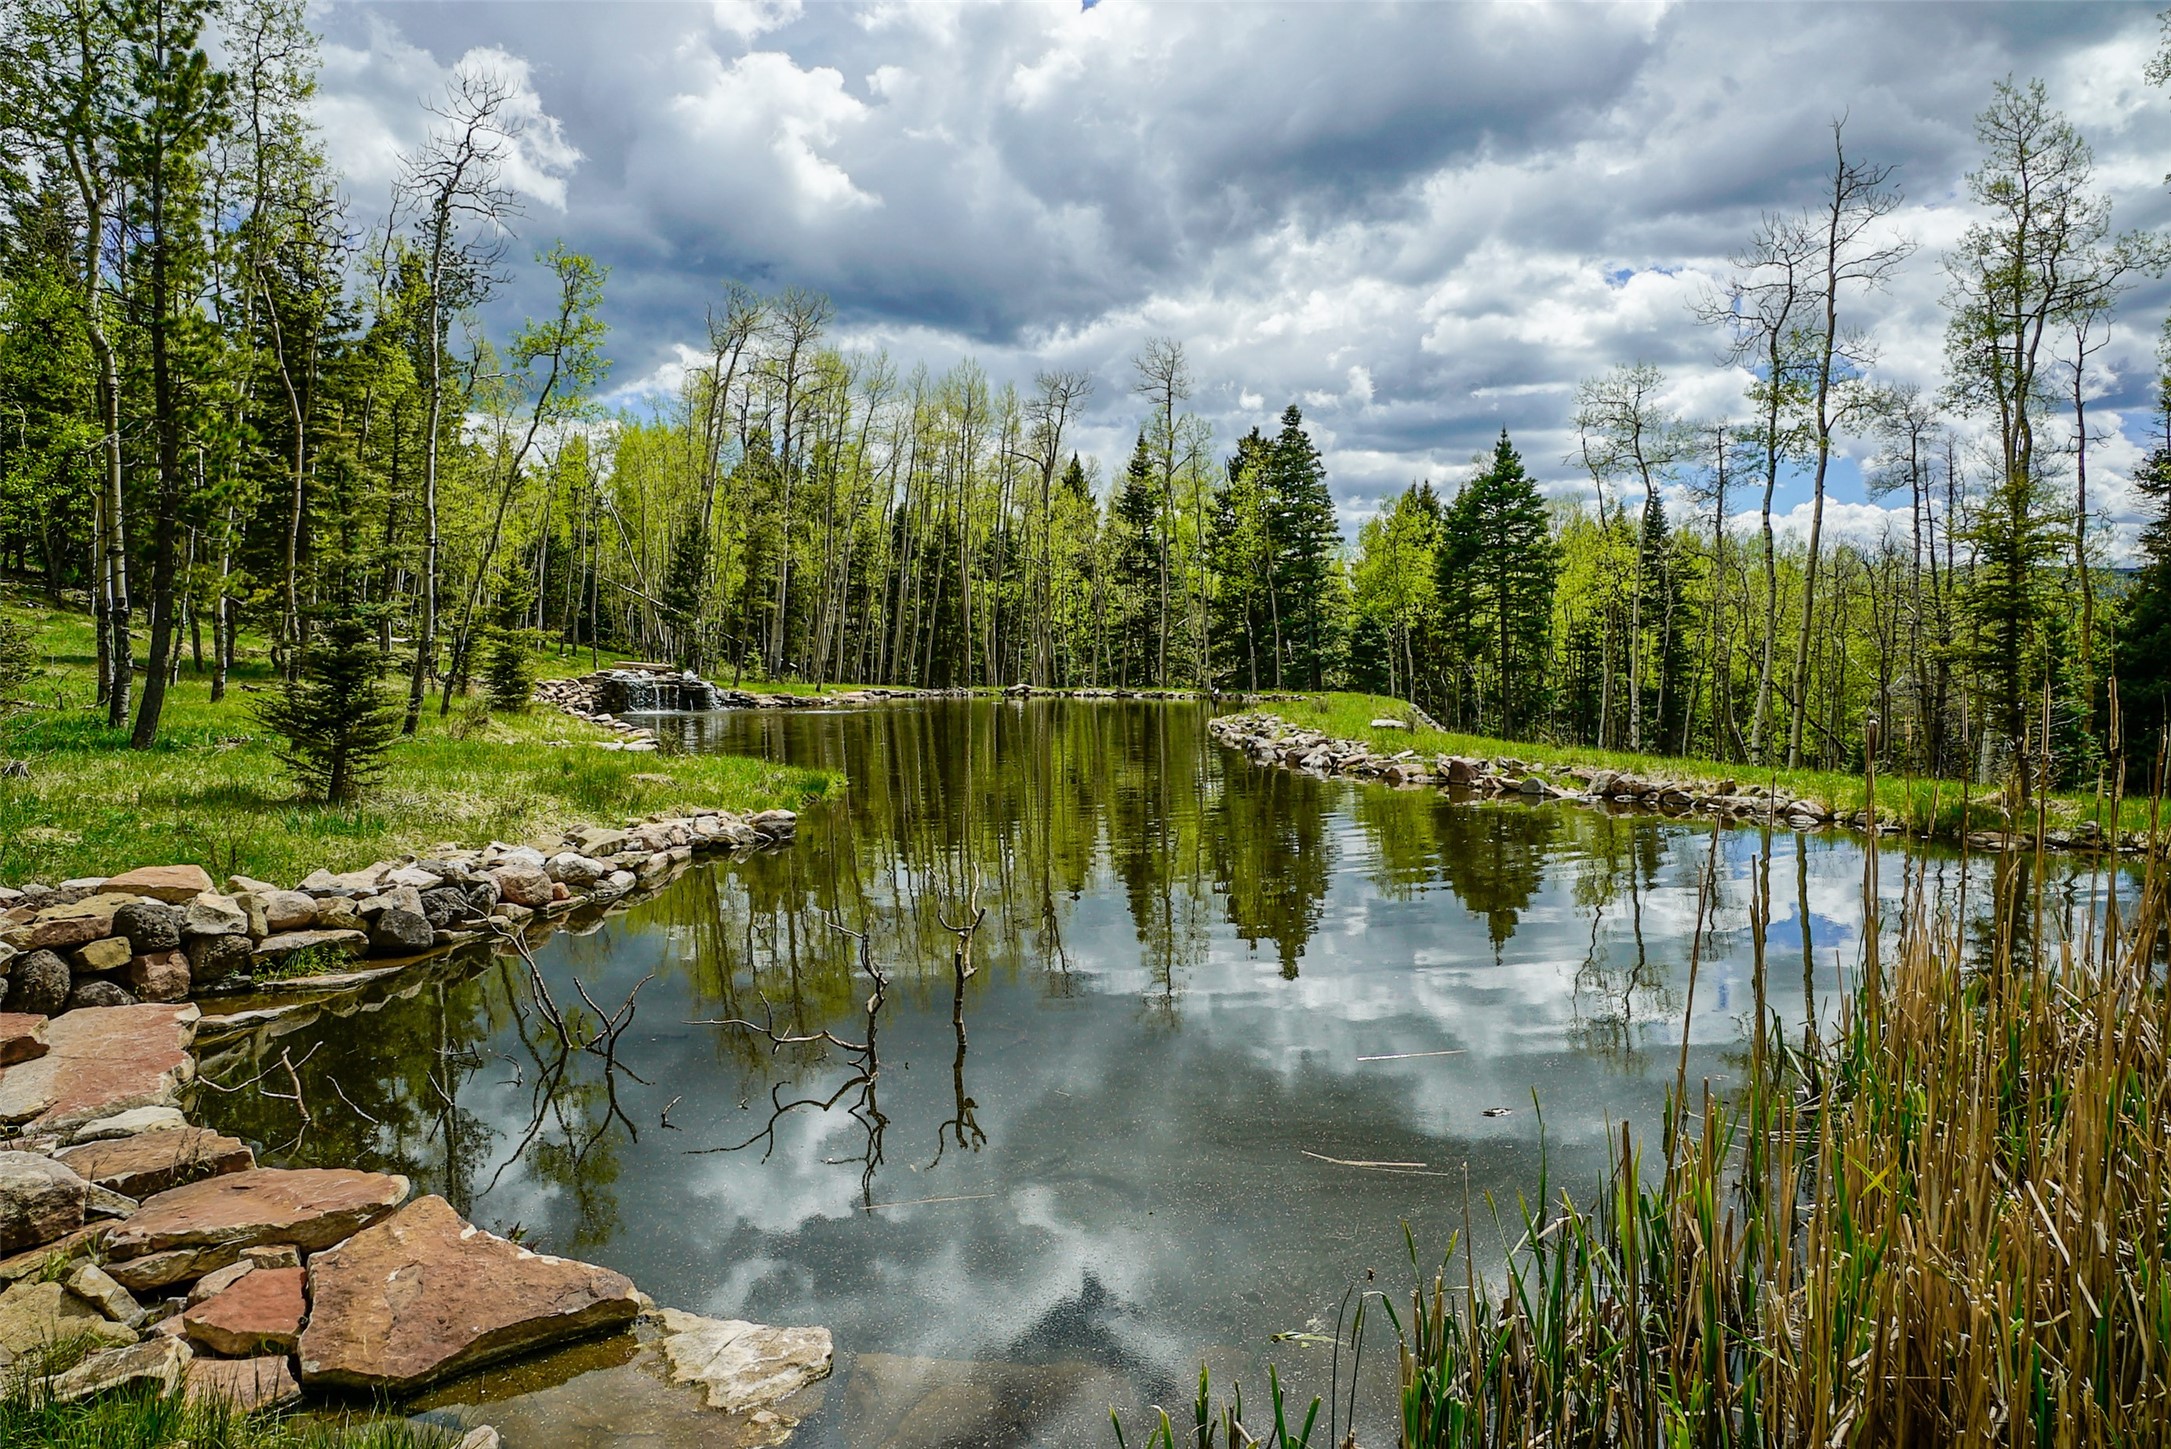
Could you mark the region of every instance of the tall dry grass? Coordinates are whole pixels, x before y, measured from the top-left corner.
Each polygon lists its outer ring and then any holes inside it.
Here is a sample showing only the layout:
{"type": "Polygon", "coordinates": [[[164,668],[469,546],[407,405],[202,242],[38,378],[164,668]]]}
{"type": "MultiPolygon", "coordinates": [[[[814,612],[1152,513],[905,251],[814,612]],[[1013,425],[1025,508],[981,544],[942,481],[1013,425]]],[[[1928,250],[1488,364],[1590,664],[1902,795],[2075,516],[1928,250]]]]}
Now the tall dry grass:
{"type": "MultiPolygon", "coordinates": [[[[2112,876],[2071,929],[2048,927],[2039,847],[2031,874],[2009,855],[1976,897],[1933,905],[1924,862],[1904,881],[1895,931],[1881,938],[1875,841],[1864,862],[1865,952],[1839,1019],[1794,1039],[1764,1010],[1762,942],[1771,915],[1766,850],[1751,884],[1758,993],[1745,1087],[1725,1097],[1689,1079],[1685,1037],[1654,1162],[1624,1129],[1609,1172],[1591,1200],[1540,1190],[1509,1213],[1512,1251],[1503,1278],[1488,1283],[1466,1249],[1473,1211],[1439,1269],[1418,1274],[1413,1292],[1375,1300],[1399,1340],[1401,1442],[1410,1449],[1490,1446],[1782,1446],[1787,1449],[1905,1446],[2144,1446],[2171,1443],[2171,997],[2163,973],[2171,893],[2154,849],[2137,877],[2112,876]]],[[[1304,1445],[1277,1424],[1259,1441],[1224,1413],[1215,1443],[1304,1445]]],[[[1700,916],[1688,967],[1691,1012],[1705,924],[1700,916]]]]}

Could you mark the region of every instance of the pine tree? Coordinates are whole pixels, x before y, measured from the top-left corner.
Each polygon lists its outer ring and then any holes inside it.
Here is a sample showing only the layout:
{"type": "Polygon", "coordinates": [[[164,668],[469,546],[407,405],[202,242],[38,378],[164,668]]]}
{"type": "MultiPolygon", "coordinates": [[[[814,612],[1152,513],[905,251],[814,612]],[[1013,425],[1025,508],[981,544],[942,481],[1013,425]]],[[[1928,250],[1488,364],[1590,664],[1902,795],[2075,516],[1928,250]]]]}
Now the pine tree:
{"type": "Polygon", "coordinates": [[[1510,737],[1531,727],[1543,713],[1558,553],[1549,531],[1546,508],[1504,429],[1489,464],[1461,491],[1445,512],[1438,551],[1438,590],[1450,647],[1462,654],[1476,694],[1475,722],[1510,737]]]}
{"type": "Polygon", "coordinates": [[[1113,540],[1111,581],[1117,594],[1111,605],[1118,665],[1117,682],[1124,685],[1156,682],[1155,673],[1160,655],[1158,588],[1162,497],[1146,438],[1142,431],[1115,498],[1110,523],[1113,540]]]}
{"type": "Polygon", "coordinates": [[[2165,442],[2134,471],[2133,483],[2154,502],[2157,511],[2140,540],[2144,561],[2130,593],[2129,611],[2120,631],[2115,667],[2121,711],[2121,735],[2132,788],[2149,788],[2167,726],[2171,726],[2171,441],[2165,442]]]}
{"type": "Polygon", "coordinates": [[[1277,683],[1317,690],[1324,687],[1339,663],[1338,609],[1332,592],[1339,581],[1336,565],[1341,541],[1322,459],[1302,427],[1302,413],[1293,402],[1282,413],[1282,429],[1272,446],[1270,534],[1274,545],[1272,567],[1280,610],[1282,649],[1287,669],[1277,671],[1277,683]]]}
{"type": "Polygon", "coordinates": [[[526,624],[534,593],[521,582],[509,581],[503,586],[489,620],[484,684],[490,709],[503,713],[523,713],[532,702],[534,683],[532,652],[532,632],[526,624]]]}
{"type": "Polygon", "coordinates": [[[385,661],[376,638],[377,608],[363,602],[355,569],[341,569],[323,603],[312,609],[313,625],[298,674],[259,709],[260,722],[284,741],[278,755],[308,797],[332,803],[350,803],[381,777],[386,752],[399,731],[400,713],[381,685],[385,661]]]}

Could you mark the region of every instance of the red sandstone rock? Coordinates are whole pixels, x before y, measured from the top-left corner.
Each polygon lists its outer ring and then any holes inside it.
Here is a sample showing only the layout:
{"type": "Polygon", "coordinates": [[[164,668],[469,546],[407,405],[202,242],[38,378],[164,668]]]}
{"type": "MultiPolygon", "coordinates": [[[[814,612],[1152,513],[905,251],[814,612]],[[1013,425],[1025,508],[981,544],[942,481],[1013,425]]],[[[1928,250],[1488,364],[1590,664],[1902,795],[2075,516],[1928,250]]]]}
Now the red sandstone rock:
{"type": "Polygon", "coordinates": [[[130,1197],[141,1199],[202,1178],[249,1170],[255,1166],[252,1149],[240,1141],[203,1128],[191,1127],[177,1130],[149,1132],[118,1139],[86,1143],[60,1151],[58,1159],[88,1181],[130,1197]]]}
{"type": "Polygon", "coordinates": [[[223,1400],[241,1415],[283,1407],[299,1401],[302,1394],[284,1355],[239,1359],[194,1358],[188,1364],[185,1376],[185,1394],[192,1403],[212,1399],[223,1400]]]}
{"type": "Polygon", "coordinates": [[[41,1015],[0,1012],[0,1068],[47,1055],[49,1048],[47,1033],[47,1018],[41,1015]]]}
{"type": "Polygon", "coordinates": [[[108,879],[102,888],[107,892],[144,896],[170,903],[184,902],[203,892],[214,890],[214,883],[202,867],[191,865],[143,867],[108,879]]]}
{"type": "Polygon", "coordinates": [[[554,883],[540,866],[506,865],[492,869],[489,874],[498,886],[502,900],[533,908],[549,905],[554,898],[554,883]]]}
{"type": "Polygon", "coordinates": [[[536,1254],[464,1222],[443,1198],[426,1195],[338,1246],[312,1256],[308,1267],[311,1313],[299,1344],[303,1383],[398,1394],[546,1344],[627,1325],[639,1311],[638,1293],[627,1278],[601,1267],[536,1254]]]}
{"type": "Polygon", "coordinates": [[[205,1179],[160,1193],[144,1202],[136,1214],[116,1226],[107,1238],[108,1272],[133,1292],[185,1281],[237,1261],[243,1248],[262,1243],[289,1243],[310,1251],[329,1247],[391,1211],[407,1197],[409,1183],[401,1176],[342,1169],[257,1169],[205,1179]]]}
{"type": "Polygon", "coordinates": [[[146,1004],[134,1006],[78,1009],[47,1023],[48,1054],[0,1070],[0,1122],[29,1122],[32,1131],[57,1131],[140,1106],[169,1105],[194,1072],[188,1048],[199,1012],[192,1004],[146,1004]]]}
{"type": "Polygon", "coordinates": [[[135,956],[128,961],[124,974],[129,990],[141,1000],[151,1002],[184,1002],[190,994],[191,972],[189,961],[184,951],[177,949],[135,956]]]}
{"type": "Polygon", "coordinates": [[[306,1308],[303,1295],[304,1269],[253,1269],[223,1291],[184,1311],[185,1336],[202,1347],[227,1358],[292,1352],[297,1342],[306,1308]]]}

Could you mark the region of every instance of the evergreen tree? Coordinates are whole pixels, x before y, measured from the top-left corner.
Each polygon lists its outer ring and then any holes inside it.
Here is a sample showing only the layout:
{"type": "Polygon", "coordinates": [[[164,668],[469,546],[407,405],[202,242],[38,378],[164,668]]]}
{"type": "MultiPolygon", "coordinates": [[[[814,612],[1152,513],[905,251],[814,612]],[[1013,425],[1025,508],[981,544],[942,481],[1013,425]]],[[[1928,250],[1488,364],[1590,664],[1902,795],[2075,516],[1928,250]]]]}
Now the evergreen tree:
{"type": "Polygon", "coordinates": [[[1691,609],[1686,582],[1686,565],[1661,499],[1653,498],[1644,512],[1638,555],[1646,638],[1635,645],[1644,654],[1643,737],[1662,750],[1686,753],[1684,735],[1691,705],[1687,640],[1691,609]]]}
{"type": "Polygon", "coordinates": [[[298,675],[259,709],[262,724],[285,741],[278,754],[292,776],[310,798],[333,803],[351,803],[382,775],[385,753],[399,732],[399,712],[381,685],[385,663],[376,639],[377,608],[363,601],[357,569],[342,568],[313,612],[313,625],[298,675]]]}
{"type": "Polygon", "coordinates": [[[1272,445],[1270,537],[1273,545],[1272,569],[1279,606],[1281,640],[1287,669],[1277,671],[1277,684],[1320,690],[1339,664],[1338,611],[1333,595],[1338,579],[1336,564],[1341,541],[1323,462],[1302,425],[1302,413],[1293,402],[1282,414],[1282,429],[1272,445]]]}
{"type": "Polygon", "coordinates": [[[533,591],[522,582],[508,581],[502,588],[489,619],[484,682],[491,710],[506,713],[524,712],[532,702],[534,683],[532,632],[527,626],[528,612],[533,603],[533,591]]]}
{"type": "Polygon", "coordinates": [[[2016,767],[2023,794],[2034,786],[2029,733],[2048,663],[2044,626],[2054,606],[2048,569],[2061,555],[2066,520],[2041,497],[2043,491],[2031,470],[2022,468],[1998,474],[1963,537],[1975,549],[1975,563],[1960,603],[1971,632],[1970,650],[1986,684],[1990,735],[2002,743],[2008,759],[1986,761],[1985,774],[1994,779],[2016,767]]]}
{"type": "Polygon", "coordinates": [[[1472,681],[1477,704],[1471,722],[1509,736],[1528,729],[1543,715],[1558,554],[1550,534],[1545,506],[1504,429],[1488,464],[1445,510],[1437,554],[1438,592],[1451,647],[1465,660],[1461,676],[1472,681]]]}
{"type": "Polygon", "coordinates": [[[1268,492],[1274,459],[1269,445],[1256,428],[1239,440],[1237,451],[1227,462],[1227,479],[1214,493],[1208,560],[1214,579],[1209,615],[1213,679],[1256,692],[1263,684],[1279,686],[1280,635],[1272,533],[1273,502],[1268,492]]]}
{"type": "Polygon", "coordinates": [[[1162,620],[1158,592],[1162,496],[1145,436],[1142,431],[1114,501],[1110,523],[1114,543],[1110,580],[1116,593],[1111,606],[1118,683],[1126,686],[1156,682],[1157,662],[1160,656],[1159,626],[1162,620]]]}
{"type": "MultiPolygon", "coordinates": [[[[2121,709],[2123,750],[2133,788],[2151,787],[2167,726],[2171,726],[2171,439],[2167,439],[2136,470],[2132,482],[2155,504],[2156,513],[2141,537],[2143,562],[2129,596],[2128,612],[2120,631],[2115,667],[2121,709]]],[[[2166,403],[2171,405],[2171,389],[2167,389],[2166,403]]]]}

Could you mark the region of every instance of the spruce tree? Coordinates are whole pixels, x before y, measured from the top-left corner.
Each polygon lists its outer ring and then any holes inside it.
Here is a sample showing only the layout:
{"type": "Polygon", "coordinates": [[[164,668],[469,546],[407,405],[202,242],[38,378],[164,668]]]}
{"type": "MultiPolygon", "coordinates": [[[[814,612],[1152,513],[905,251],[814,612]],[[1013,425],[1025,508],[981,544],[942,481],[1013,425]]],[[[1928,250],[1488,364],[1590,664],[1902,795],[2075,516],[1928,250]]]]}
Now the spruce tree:
{"type": "Polygon", "coordinates": [[[1472,723],[1511,736],[1529,730],[1543,714],[1558,552],[1550,534],[1546,508],[1504,429],[1489,462],[1445,510],[1437,556],[1437,586],[1448,647],[1462,656],[1463,668],[1456,673],[1473,687],[1472,723]]]}
{"type": "Polygon", "coordinates": [[[485,686],[490,709],[503,713],[523,713],[533,700],[534,676],[532,653],[532,632],[527,626],[527,612],[533,601],[532,591],[519,582],[509,581],[501,590],[488,622],[485,686]]]}
{"type": "Polygon", "coordinates": [[[1111,579],[1116,591],[1111,621],[1115,627],[1119,685],[1152,682],[1159,654],[1159,613],[1156,593],[1159,565],[1158,540],[1161,524],[1161,494],[1145,436],[1142,431],[1113,503],[1110,525],[1113,536],[1111,579]]]}
{"type": "Polygon", "coordinates": [[[1336,564],[1341,541],[1322,459],[1302,426],[1302,413],[1293,402],[1282,413],[1282,429],[1273,444],[1271,536],[1274,544],[1272,567],[1281,608],[1281,638],[1287,669],[1277,671],[1277,683],[1317,690],[1324,687],[1339,663],[1338,610],[1333,592],[1339,581],[1336,564]]]}
{"type": "Polygon", "coordinates": [[[1269,493],[1273,458],[1271,447],[1256,428],[1238,442],[1237,452],[1227,460],[1226,481],[1215,490],[1207,557],[1214,576],[1209,612],[1210,649],[1216,681],[1255,691],[1265,684],[1279,685],[1275,676],[1280,644],[1272,533],[1273,501],[1269,493]]]}
{"type": "Polygon", "coordinates": [[[331,803],[351,803],[382,776],[385,754],[400,729],[399,711],[382,686],[384,659],[377,641],[377,608],[363,602],[356,569],[339,569],[322,603],[315,606],[297,676],[259,708],[262,725],[281,737],[280,759],[307,797],[331,803]]]}
{"type": "Polygon", "coordinates": [[[2115,666],[2121,713],[2121,735],[2130,788],[2150,788],[2167,725],[2171,723],[2171,440],[2167,440],[2134,471],[2133,484],[2152,500],[2156,513],[2141,537],[2143,562],[2129,596],[2128,612],[2120,630],[2115,666]]]}

